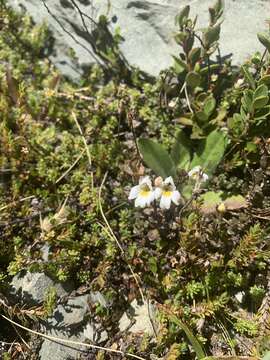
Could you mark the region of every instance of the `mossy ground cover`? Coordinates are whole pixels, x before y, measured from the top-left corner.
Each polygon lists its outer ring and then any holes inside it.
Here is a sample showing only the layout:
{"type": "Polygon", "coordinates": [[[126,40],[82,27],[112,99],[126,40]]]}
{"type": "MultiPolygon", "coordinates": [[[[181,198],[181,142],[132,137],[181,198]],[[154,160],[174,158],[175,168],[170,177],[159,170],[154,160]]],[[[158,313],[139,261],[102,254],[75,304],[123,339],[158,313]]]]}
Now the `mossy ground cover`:
{"type": "MultiPolygon", "coordinates": [[[[108,69],[94,66],[86,72],[79,85],[64,79],[47,59],[52,41],[46,26],[35,26],[28,17],[21,17],[3,5],[0,15],[1,30],[0,43],[0,126],[1,132],[0,175],[0,235],[1,251],[0,260],[1,312],[31,328],[37,328],[39,318],[47,316],[54,304],[51,295],[41,308],[22,308],[9,297],[9,283],[12,276],[24,270],[44,272],[57,281],[73,281],[76,291],[100,290],[111,305],[108,309],[97,307],[95,313],[109,333],[108,348],[121,342],[121,350],[131,352],[144,358],[191,359],[209,356],[253,356],[260,359],[270,348],[269,323],[270,286],[269,281],[269,221],[270,217],[269,154],[270,149],[269,104],[269,64],[267,57],[257,54],[242,68],[232,67],[230,62],[212,65],[208,60],[218,38],[214,14],[211,19],[210,32],[204,34],[204,54],[198,52],[187,34],[192,34],[187,10],[179,15],[179,35],[175,38],[184,49],[184,57],[175,60],[176,65],[156,79],[147,78],[137,70],[129,72],[114,71],[112,78],[108,79],[108,69]],[[152,207],[136,208],[128,198],[129,192],[142,176],[149,175],[153,178],[165,169],[155,164],[161,150],[170,153],[175,165],[174,180],[183,195],[182,203],[167,210],[160,209],[157,202],[152,207]],[[135,335],[119,334],[118,321],[123,311],[134,298],[155,303],[159,325],[153,340],[142,334],[135,335]],[[192,192],[187,174],[192,161],[212,173],[204,187],[192,192]],[[219,134],[208,147],[216,146],[222,136],[226,137],[226,146],[222,151],[216,148],[214,157],[205,151],[213,134],[219,134]],[[152,138],[151,147],[162,146],[149,155],[142,144],[152,138]],[[47,260],[43,255],[44,245],[50,250],[47,260]]],[[[27,349],[12,326],[1,319],[0,339],[20,343],[6,358],[36,358],[36,348],[27,349]]],[[[98,350],[92,357],[100,359],[116,357],[98,350]]],[[[29,339],[27,332],[21,332],[24,338],[29,339]]]]}

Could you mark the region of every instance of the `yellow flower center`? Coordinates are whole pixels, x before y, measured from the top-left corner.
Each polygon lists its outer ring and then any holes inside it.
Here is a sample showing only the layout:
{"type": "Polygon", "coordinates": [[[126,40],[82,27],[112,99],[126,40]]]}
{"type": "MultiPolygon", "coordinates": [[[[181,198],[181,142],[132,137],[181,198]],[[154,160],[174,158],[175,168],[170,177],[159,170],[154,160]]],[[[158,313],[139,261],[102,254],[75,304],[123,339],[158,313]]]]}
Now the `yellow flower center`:
{"type": "Polygon", "coordinates": [[[150,189],[148,185],[146,184],[142,184],[140,187],[139,196],[143,197],[147,197],[149,195],[150,189]]]}
{"type": "Polygon", "coordinates": [[[171,197],[172,195],[172,191],[164,191],[163,190],[162,195],[166,197],[171,197]]]}
{"type": "Polygon", "coordinates": [[[173,196],[172,195],[173,190],[172,185],[168,184],[167,184],[163,186],[162,191],[162,196],[169,197],[173,196]]]}
{"type": "Polygon", "coordinates": [[[199,171],[198,173],[197,171],[193,173],[191,177],[196,180],[199,176],[199,171]]]}

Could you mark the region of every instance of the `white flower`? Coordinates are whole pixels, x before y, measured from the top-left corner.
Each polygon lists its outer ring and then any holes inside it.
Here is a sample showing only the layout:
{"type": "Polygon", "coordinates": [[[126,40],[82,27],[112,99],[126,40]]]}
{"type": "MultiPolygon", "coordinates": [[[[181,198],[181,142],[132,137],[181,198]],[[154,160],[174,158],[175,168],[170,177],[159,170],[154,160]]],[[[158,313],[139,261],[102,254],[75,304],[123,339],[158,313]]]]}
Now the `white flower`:
{"type": "Polygon", "coordinates": [[[135,207],[142,207],[149,206],[154,199],[155,199],[155,195],[152,186],[151,181],[149,176],[145,176],[139,180],[139,185],[132,187],[129,195],[128,199],[131,200],[135,199],[135,207]]]}
{"type": "Polygon", "coordinates": [[[234,85],[235,88],[237,89],[241,87],[244,83],[245,82],[244,79],[240,78],[241,79],[238,79],[236,83],[234,85]]]}
{"type": "Polygon", "coordinates": [[[181,196],[179,192],[176,188],[173,180],[172,177],[168,177],[159,185],[161,186],[156,187],[155,192],[155,196],[156,200],[160,198],[160,207],[163,209],[169,209],[171,205],[172,200],[173,201],[175,205],[179,205],[181,196]]]}
{"type": "Polygon", "coordinates": [[[195,166],[193,169],[188,172],[188,176],[192,179],[196,181],[201,180],[199,181],[204,182],[208,180],[209,179],[208,175],[202,172],[202,170],[201,166],[195,166]]]}
{"type": "Polygon", "coordinates": [[[235,298],[237,299],[239,303],[242,303],[243,299],[245,295],[246,294],[242,291],[239,292],[235,294],[235,298]]]}

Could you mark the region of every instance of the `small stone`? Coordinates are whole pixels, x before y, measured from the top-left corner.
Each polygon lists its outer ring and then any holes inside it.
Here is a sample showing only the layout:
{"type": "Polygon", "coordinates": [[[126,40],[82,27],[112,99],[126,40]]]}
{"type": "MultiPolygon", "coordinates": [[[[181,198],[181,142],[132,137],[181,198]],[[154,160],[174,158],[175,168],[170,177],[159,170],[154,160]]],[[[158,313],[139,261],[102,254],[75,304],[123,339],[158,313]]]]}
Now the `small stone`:
{"type": "MultiPolygon", "coordinates": [[[[75,342],[88,343],[90,341],[99,344],[108,340],[108,335],[106,330],[102,329],[101,324],[93,323],[88,320],[90,309],[89,304],[99,302],[102,306],[106,306],[106,301],[102,294],[98,292],[94,292],[89,294],[83,295],[68,299],[67,303],[60,304],[57,306],[52,316],[42,323],[41,328],[42,332],[54,337],[61,339],[67,339],[75,342]]],[[[64,344],[60,342],[53,342],[48,340],[44,340],[39,353],[40,360],[56,360],[77,359],[81,353],[87,350],[87,346],[72,344],[64,344]]]]}
{"type": "Polygon", "coordinates": [[[53,327],[54,329],[59,328],[65,327],[65,328],[77,326],[78,324],[82,323],[85,317],[89,310],[88,299],[89,301],[89,295],[83,295],[77,297],[68,299],[67,303],[58,305],[53,314],[52,318],[50,322],[50,327],[53,327]]]}
{"type": "Polygon", "coordinates": [[[107,331],[101,331],[99,326],[96,323],[94,326],[89,323],[88,322],[84,328],[83,333],[84,338],[91,341],[91,342],[98,343],[102,343],[107,341],[108,339],[108,335],[107,331]]]}
{"type": "Polygon", "coordinates": [[[12,279],[10,293],[15,296],[22,302],[29,305],[37,305],[42,303],[46,298],[49,289],[53,287],[56,291],[57,296],[59,297],[67,295],[72,288],[72,284],[64,284],[56,283],[49,277],[43,273],[37,272],[32,273],[28,271],[26,272],[22,272],[18,274],[12,279]]]}
{"type": "Polygon", "coordinates": [[[141,304],[143,305],[138,304],[137,300],[133,300],[131,304],[129,309],[124,313],[119,322],[119,328],[121,332],[127,331],[134,333],[147,333],[153,337],[154,333],[153,327],[150,320],[149,315],[151,316],[152,323],[155,323],[155,307],[151,304],[141,304]],[[130,324],[134,322],[133,326],[130,324]]]}

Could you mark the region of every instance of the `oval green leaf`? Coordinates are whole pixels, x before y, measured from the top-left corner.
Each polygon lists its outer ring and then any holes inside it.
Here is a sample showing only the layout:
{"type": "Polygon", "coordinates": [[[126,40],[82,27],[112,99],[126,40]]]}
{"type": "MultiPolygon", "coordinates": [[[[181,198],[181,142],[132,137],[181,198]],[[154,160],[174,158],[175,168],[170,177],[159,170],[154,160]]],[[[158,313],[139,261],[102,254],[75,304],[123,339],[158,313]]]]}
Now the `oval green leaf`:
{"type": "Polygon", "coordinates": [[[257,98],[253,101],[253,108],[256,109],[260,109],[264,107],[266,104],[267,106],[268,100],[269,102],[269,98],[268,96],[264,97],[266,96],[262,96],[257,98]]]}
{"type": "Polygon", "coordinates": [[[266,33],[258,33],[257,36],[259,40],[268,51],[269,53],[270,51],[270,36],[266,33]]]}
{"type": "Polygon", "coordinates": [[[176,137],[175,142],[172,148],[171,155],[171,157],[174,162],[175,166],[183,169],[187,169],[189,165],[191,157],[190,155],[190,151],[191,145],[190,141],[183,131],[184,130],[180,130],[177,134],[176,137]]]}
{"type": "Polygon", "coordinates": [[[217,25],[212,27],[207,28],[204,33],[203,37],[203,41],[206,48],[210,48],[215,42],[219,40],[220,32],[220,24],[217,25]]]}
{"type": "Polygon", "coordinates": [[[208,175],[213,173],[216,168],[222,159],[228,142],[227,137],[225,133],[218,130],[215,130],[209,134],[206,139],[202,140],[197,150],[191,163],[191,169],[196,166],[200,165],[208,175]]]}
{"type": "Polygon", "coordinates": [[[216,101],[215,98],[211,97],[209,97],[205,102],[203,109],[204,112],[208,118],[209,118],[215,109],[216,105],[216,101]]]}
{"type": "Polygon", "coordinates": [[[200,60],[201,54],[201,48],[196,47],[198,48],[193,48],[189,53],[188,58],[192,66],[194,67],[196,63],[200,60]]]}
{"type": "Polygon", "coordinates": [[[262,84],[263,85],[258,86],[255,91],[253,95],[253,98],[254,100],[260,97],[264,97],[268,96],[268,87],[266,85],[262,84]]]}
{"type": "Polygon", "coordinates": [[[241,70],[247,83],[249,83],[249,84],[253,90],[254,88],[255,90],[256,84],[255,86],[255,82],[251,74],[248,69],[248,67],[243,65],[241,68],[241,70]]]}
{"type": "Polygon", "coordinates": [[[198,86],[200,85],[201,79],[200,75],[197,73],[193,71],[192,71],[188,73],[186,77],[186,82],[188,86],[192,89],[194,89],[198,86]]]}
{"type": "Polygon", "coordinates": [[[139,151],[140,151],[144,161],[148,167],[152,169],[156,174],[156,175],[160,176],[164,178],[166,177],[175,175],[176,170],[172,159],[168,152],[164,148],[162,145],[149,139],[139,139],[138,143],[139,151]]]}
{"type": "Polygon", "coordinates": [[[178,22],[179,27],[182,27],[184,23],[185,19],[187,19],[189,15],[190,10],[190,6],[188,5],[184,7],[176,17],[175,19],[177,24],[178,22]]]}

